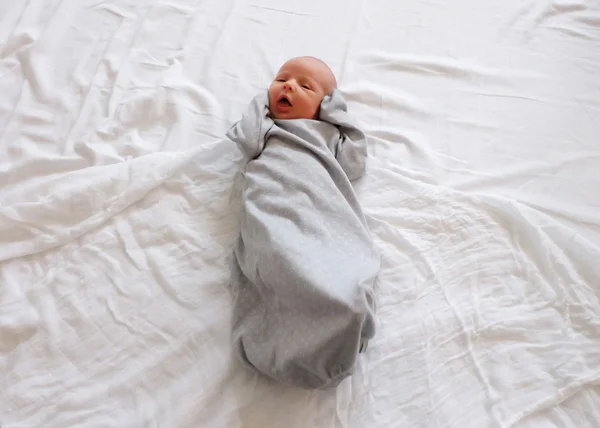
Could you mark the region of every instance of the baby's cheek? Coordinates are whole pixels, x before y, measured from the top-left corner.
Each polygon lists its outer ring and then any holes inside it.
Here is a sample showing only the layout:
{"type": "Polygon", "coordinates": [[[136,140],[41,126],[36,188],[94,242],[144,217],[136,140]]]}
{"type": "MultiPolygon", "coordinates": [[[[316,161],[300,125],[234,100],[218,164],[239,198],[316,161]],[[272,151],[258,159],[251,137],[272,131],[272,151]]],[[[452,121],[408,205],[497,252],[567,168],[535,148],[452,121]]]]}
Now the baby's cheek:
{"type": "Polygon", "coordinates": [[[269,110],[269,114],[273,119],[277,119],[277,117],[275,112],[270,106],[269,110]]]}
{"type": "Polygon", "coordinates": [[[311,102],[311,107],[310,107],[313,118],[315,118],[319,115],[318,114],[321,102],[313,102],[312,104],[311,102]]]}
{"type": "Polygon", "coordinates": [[[275,113],[273,107],[275,106],[276,102],[272,97],[270,91],[269,93],[269,112],[272,117],[275,118],[275,113]]]}

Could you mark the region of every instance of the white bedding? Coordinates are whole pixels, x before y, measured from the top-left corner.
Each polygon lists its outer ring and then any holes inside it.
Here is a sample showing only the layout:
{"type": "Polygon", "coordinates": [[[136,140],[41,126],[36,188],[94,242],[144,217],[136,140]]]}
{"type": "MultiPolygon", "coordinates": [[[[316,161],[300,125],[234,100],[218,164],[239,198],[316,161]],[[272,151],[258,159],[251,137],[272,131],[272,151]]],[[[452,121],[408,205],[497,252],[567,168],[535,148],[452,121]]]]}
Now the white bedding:
{"type": "Polygon", "coordinates": [[[600,3],[596,1],[522,1],[272,0],[38,0],[20,1],[0,0],[0,424],[2,428],[47,427],[426,428],[600,427],[600,3]],[[228,256],[238,232],[239,195],[235,188],[238,154],[223,134],[286,58],[302,54],[319,56],[331,65],[352,113],[361,120],[370,142],[369,175],[356,186],[383,258],[378,295],[378,333],[359,363],[356,374],[333,392],[285,389],[246,372],[232,359],[229,344],[228,256]]]}

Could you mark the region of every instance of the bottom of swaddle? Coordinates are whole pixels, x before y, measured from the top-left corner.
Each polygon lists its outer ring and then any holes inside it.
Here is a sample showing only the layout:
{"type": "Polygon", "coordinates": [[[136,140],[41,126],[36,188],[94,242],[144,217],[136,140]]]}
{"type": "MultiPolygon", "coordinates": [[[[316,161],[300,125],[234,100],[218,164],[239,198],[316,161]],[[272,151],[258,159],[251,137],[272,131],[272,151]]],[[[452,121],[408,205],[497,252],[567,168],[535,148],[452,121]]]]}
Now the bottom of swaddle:
{"type": "Polygon", "coordinates": [[[365,351],[369,340],[375,333],[373,299],[369,292],[359,295],[351,305],[322,294],[316,302],[301,298],[295,300],[293,305],[287,305],[274,295],[249,282],[234,261],[231,284],[234,298],[232,338],[234,352],[240,361],[248,368],[282,384],[309,389],[324,389],[336,387],[341,381],[352,374],[359,354],[365,351]]]}

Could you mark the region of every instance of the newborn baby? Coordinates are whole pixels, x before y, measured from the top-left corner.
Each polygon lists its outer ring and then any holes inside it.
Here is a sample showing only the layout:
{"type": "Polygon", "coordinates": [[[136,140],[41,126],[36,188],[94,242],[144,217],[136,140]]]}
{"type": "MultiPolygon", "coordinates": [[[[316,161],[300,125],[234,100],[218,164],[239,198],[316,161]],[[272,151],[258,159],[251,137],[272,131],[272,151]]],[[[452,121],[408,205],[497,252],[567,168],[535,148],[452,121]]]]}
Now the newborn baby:
{"type": "Polygon", "coordinates": [[[345,102],[336,87],[336,79],[325,63],[311,56],[291,59],[281,67],[269,89],[257,95],[240,121],[233,125],[227,135],[240,148],[247,162],[244,171],[243,210],[240,236],[235,247],[230,284],[234,298],[232,338],[235,352],[247,367],[285,384],[306,388],[326,388],[335,386],[352,372],[359,352],[363,351],[375,332],[373,286],[381,264],[351,182],[363,175],[367,156],[365,137],[347,114],[345,102]]]}

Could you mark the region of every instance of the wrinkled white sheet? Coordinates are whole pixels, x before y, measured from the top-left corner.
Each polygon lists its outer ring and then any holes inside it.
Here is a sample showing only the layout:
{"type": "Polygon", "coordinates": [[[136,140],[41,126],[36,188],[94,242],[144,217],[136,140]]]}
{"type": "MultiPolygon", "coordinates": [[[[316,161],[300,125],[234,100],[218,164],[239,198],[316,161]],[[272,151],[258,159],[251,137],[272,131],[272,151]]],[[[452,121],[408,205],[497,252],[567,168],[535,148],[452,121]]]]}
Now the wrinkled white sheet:
{"type": "Polygon", "coordinates": [[[440,427],[598,427],[600,412],[600,6],[596,0],[480,2],[476,0],[400,2],[393,0],[182,0],[160,1],[126,0],[0,0],[0,425],[4,427],[317,427],[321,428],[440,427]],[[298,54],[318,55],[332,65],[352,113],[360,119],[371,141],[368,174],[357,188],[383,259],[378,295],[378,334],[360,360],[357,374],[333,391],[310,392],[283,388],[243,371],[230,355],[229,336],[228,256],[238,232],[237,151],[222,135],[285,59],[298,54]]]}

